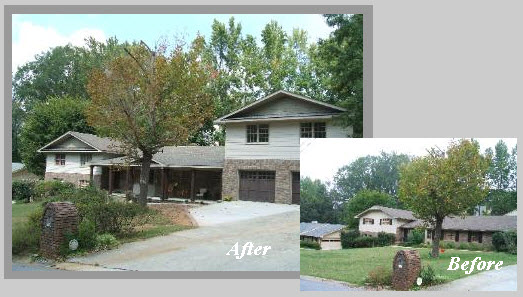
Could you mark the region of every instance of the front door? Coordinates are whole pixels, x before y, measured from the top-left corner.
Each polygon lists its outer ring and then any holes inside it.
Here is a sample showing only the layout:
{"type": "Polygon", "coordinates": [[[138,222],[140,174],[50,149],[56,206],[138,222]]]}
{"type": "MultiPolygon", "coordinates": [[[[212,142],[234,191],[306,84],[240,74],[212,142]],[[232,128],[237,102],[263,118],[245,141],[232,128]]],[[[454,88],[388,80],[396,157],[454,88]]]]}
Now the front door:
{"type": "Polygon", "coordinates": [[[292,172],[292,204],[300,204],[300,173],[298,172],[292,172]]]}
{"type": "Polygon", "coordinates": [[[239,199],[247,201],[268,202],[275,202],[275,171],[240,171],[240,176],[239,199]]]}

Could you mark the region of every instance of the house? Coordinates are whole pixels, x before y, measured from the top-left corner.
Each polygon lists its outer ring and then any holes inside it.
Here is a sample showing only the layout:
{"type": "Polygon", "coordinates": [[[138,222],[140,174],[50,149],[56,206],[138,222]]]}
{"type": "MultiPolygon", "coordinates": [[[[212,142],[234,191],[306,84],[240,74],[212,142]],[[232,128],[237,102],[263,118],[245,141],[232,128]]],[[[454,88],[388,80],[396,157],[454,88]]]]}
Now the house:
{"type": "Polygon", "coordinates": [[[343,225],[335,224],[319,223],[316,221],[309,223],[300,223],[300,240],[305,241],[311,241],[316,242],[320,244],[322,250],[337,250],[342,248],[341,243],[341,231],[346,227],[343,225]]]}
{"type": "MultiPolygon", "coordinates": [[[[374,206],[355,216],[359,219],[359,229],[362,234],[366,234],[372,236],[376,236],[378,232],[383,232],[395,234],[397,242],[405,242],[410,232],[416,228],[425,228],[425,242],[431,242],[434,235],[433,227],[414,217],[411,211],[395,209],[381,206],[374,206]]],[[[515,230],[517,227],[517,216],[467,216],[465,217],[446,217],[443,222],[441,240],[460,242],[471,242],[487,244],[491,244],[493,233],[499,231],[515,230]]]]}
{"type": "MultiPolygon", "coordinates": [[[[148,193],[149,197],[172,198],[195,198],[219,200],[226,197],[235,200],[240,200],[299,204],[299,145],[299,138],[348,137],[352,132],[352,128],[343,128],[335,123],[336,117],[347,110],[342,108],[299,95],[284,91],[278,91],[216,120],[214,124],[221,125],[226,131],[225,146],[191,146],[165,147],[158,153],[153,156],[148,193]]],[[[69,132],[38,150],[47,155],[46,179],[60,179],[82,185],[92,180],[94,184],[111,192],[138,193],[140,165],[138,160],[130,160],[118,153],[118,143],[110,139],[82,133],[69,132]]]]}
{"type": "Polygon", "coordinates": [[[22,163],[13,162],[12,165],[12,181],[33,181],[40,180],[38,176],[28,171],[24,164],[22,163]]]}

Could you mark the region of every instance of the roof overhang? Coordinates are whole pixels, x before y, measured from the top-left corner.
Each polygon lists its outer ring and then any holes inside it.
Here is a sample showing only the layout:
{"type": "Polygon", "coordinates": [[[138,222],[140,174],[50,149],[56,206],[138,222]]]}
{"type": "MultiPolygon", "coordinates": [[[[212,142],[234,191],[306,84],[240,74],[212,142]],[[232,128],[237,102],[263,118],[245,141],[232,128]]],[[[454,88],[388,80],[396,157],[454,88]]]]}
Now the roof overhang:
{"type": "Polygon", "coordinates": [[[72,131],[67,132],[56,139],[47,144],[41,148],[36,151],[40,153],[51,152],[103,152],[103,151],[92,144],[78,137],[74,136],[71,132],[72,131]],[[77,150],[71,150],[63,149],[65,150],[53,149],[49,149],[47,148],[59,142],[69,136],[76,139],[93,148],[93,150],[87,150],[83,149],[77,150]]]}
{"type": "MultiPolygon", "coordinates": [[[[342,112],[348,111],[346,109],[341,107],[323,102],[316,100],[300,95],[281,90],[270,94],[245,106],[214,121],[214,124],[225,124],[231,122],[237,122],[258,121],[263,120],[259,118],[253,119],[241,119],[243,118],[234,119],[234,115],[253,109],[258,106],[271,100],[286,96],[306,101],[314,104],[319,105],[333,109],[342,112]]],[[[288,120],[294,117],[287,117],[283,116],[278,119],[283,120],[288,120]]],[[[275,118],[265,118],[264,120],[272,121],[277,119],[275,118]]],[[[311,117],[302,117],[305,118],[311,119],[311,117]]],[[[295,119],[303,119],[299,117],[295,119]]],[[[329,117],[333,117],[330,114],[329,117]]]]}

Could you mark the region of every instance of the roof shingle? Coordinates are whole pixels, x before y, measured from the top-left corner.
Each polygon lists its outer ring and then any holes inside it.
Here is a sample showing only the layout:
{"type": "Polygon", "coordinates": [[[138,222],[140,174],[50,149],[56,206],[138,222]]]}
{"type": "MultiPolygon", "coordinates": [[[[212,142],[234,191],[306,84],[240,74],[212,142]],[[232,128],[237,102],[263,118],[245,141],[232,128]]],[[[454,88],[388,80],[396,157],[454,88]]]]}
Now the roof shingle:
{"type": "Polygon", "coordinates": [[[300,223],[300,235],[313,237],[320,238],[331,233],[338,231],[346,227],[343,225],[338,224],[316,223],[300,223]]]}

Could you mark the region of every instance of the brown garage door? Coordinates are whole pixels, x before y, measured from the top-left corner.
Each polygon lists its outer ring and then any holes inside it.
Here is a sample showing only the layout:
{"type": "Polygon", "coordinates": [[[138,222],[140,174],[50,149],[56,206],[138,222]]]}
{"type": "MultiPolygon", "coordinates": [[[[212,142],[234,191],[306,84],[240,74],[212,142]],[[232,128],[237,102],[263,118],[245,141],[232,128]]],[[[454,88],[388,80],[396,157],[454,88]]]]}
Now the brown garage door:
{"type": "Polygon", "coordinates": [[[300,204],[300,173],[298,172],[293,172],[292,175],[292,203],[295,204],[300,204]]]}
{"type": "Polygon", "coordinates": [[[240,171],[240,183],[239,196],[240,200],[252,201],[265,202],[275,202],[275,171],[240,171]]]}

